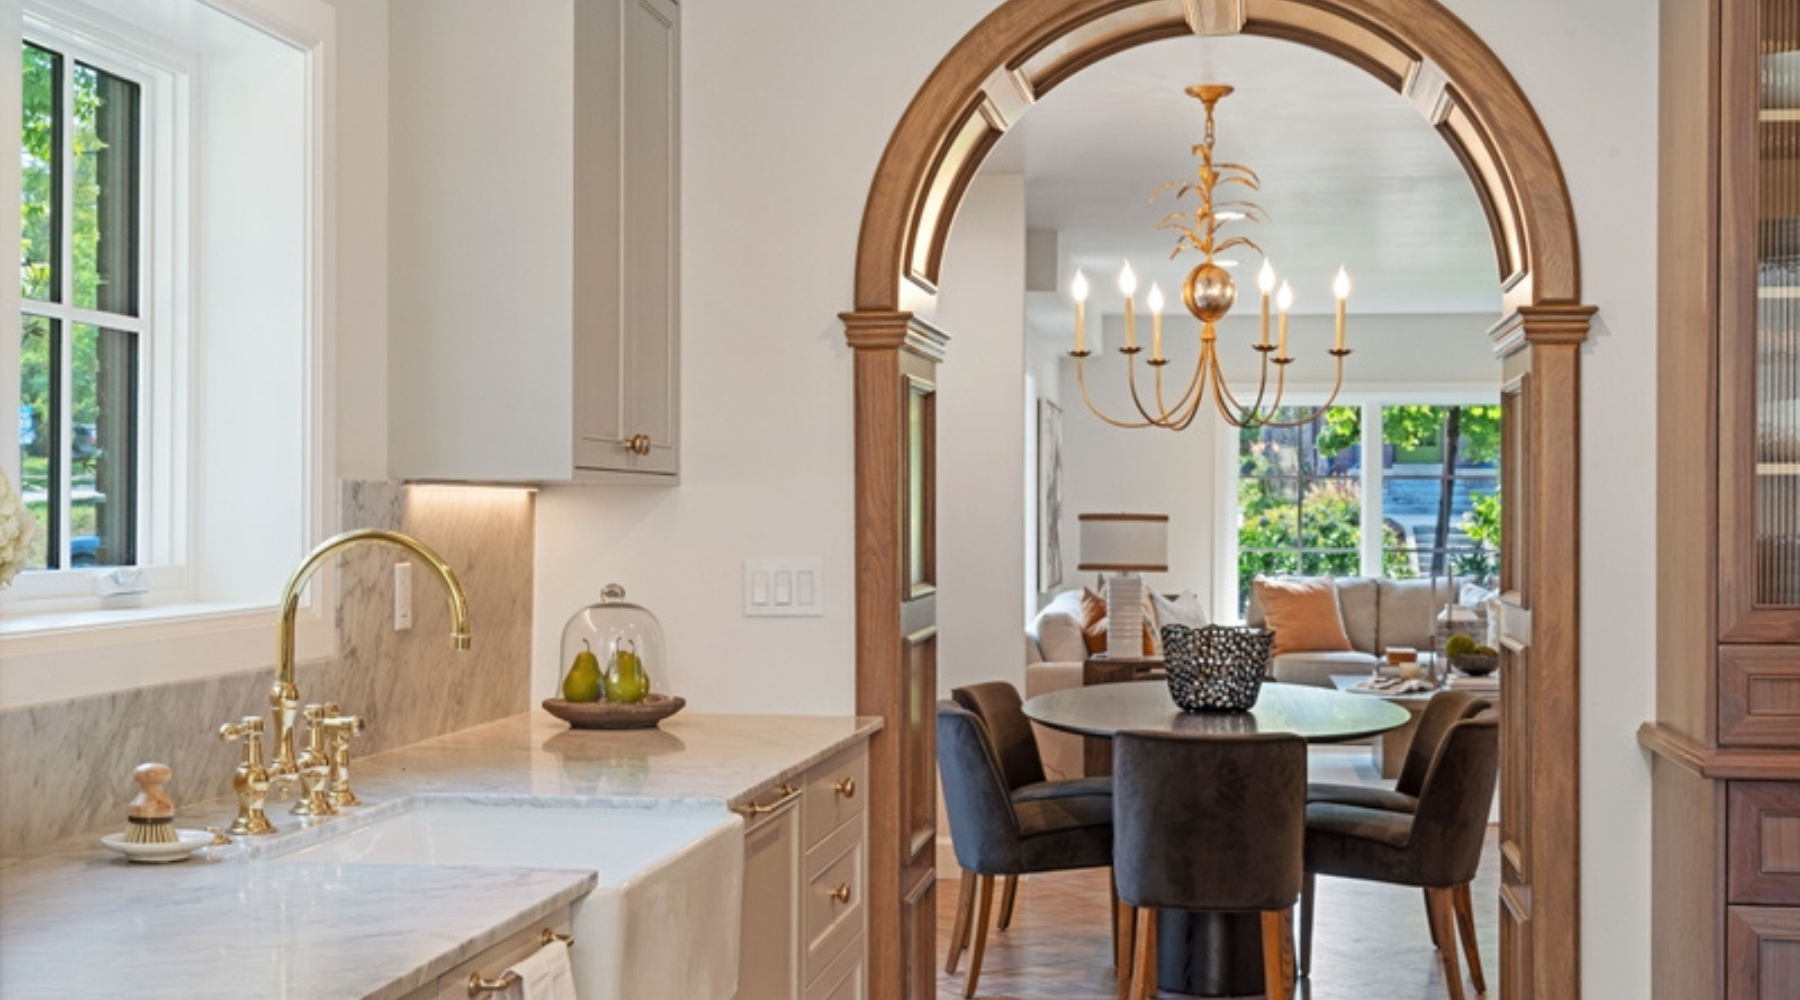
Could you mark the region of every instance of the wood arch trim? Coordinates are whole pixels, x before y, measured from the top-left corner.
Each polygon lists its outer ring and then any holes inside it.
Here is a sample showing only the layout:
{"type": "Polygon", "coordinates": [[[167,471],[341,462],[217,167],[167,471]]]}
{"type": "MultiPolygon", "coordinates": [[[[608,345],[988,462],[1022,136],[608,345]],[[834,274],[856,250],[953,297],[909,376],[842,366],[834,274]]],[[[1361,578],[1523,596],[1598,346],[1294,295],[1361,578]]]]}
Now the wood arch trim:
{"type": "Polygon", "coordinates": [[[1013,121],[1049,89],[1091,63],[1138,45],[1186,33],[1231,31],[1288,39],[1348,60],[1404,95],[1423,80],[1436,98],[1420,109],[1437,126],[1468,171],[1492,223],[1506,307],[1580,301],[1577,235],[1567,189],[1549,138],[1517,83],[1484,42],[1436,0],[1008,0],[974,27],[937,66],[908,106],[884,152],[865,206],[857,256],[855,302],[859,313],[900,309],[905,282],[935,293],[950,221],[979,163],[1013,121]]]}

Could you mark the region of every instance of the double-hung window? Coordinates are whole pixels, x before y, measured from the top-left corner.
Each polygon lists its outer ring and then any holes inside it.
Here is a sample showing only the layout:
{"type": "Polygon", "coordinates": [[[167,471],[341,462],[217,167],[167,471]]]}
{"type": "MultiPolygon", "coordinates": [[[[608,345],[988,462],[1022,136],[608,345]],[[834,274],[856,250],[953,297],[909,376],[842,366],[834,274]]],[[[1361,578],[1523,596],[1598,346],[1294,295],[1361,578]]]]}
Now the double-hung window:
{"type": "Polygon", "coordinates": [[[21,234],[21,331],[18,405],[21,493],[38,525],[37,547],[26,567],[33,570],[136,566],[139,554],[140,454],[143,343],[154,336],[147,319],[142,235],[147,228],[142,193],[143,86],[95,57],[54,41],[28,40],[22,49],[21,234]]]}

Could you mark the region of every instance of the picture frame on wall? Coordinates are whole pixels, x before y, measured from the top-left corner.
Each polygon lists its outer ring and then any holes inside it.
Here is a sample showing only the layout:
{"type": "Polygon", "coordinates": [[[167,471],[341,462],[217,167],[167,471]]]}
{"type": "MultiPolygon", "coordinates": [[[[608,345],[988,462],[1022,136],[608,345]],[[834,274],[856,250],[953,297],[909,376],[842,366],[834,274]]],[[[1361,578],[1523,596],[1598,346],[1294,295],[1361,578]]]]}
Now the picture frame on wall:
{"type": "Polygon", "coordinates": [[[1062,412],[1052,400],[1040,399],[1038,403],[1037,445],[1038,469],[1038,591],[1047,593],[1060,587],[1063,581],[1063,551],[1060,525],[1062,512],[1062,412]]]}

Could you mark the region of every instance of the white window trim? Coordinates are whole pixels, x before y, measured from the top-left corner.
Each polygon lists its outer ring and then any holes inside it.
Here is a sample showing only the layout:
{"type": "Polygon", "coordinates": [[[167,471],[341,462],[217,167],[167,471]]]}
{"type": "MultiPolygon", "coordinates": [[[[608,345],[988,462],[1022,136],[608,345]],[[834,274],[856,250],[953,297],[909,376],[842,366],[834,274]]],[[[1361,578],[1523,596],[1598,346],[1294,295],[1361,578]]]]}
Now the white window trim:
{"type": "MultiPolygon", "coordinates": [[[[74,611],[0,619],[0,710],[272,666],[279,593],[270,593],[266,604],[212,605],[189,602],[144,608],[74,611]]],[[[306,226],[308,364],[304,390],[305,493],[304,537],[317,543],[336,529],[333,367],[335,324],[335,150],[334,146],[335,10],[317,0],[203,0],[208,5],[294,47],[306,58],[306,136],[308,167],[306,226]]],[[[336,573],[316,575],[296,621],[296,653],[301,661],[336,655],[336,573]]],[[[54,11],[59,23],[114,25],[112,17],[70,0],[32,4],[32,11],[54,11]]],[[[170,422],[169,432],[186,436],[186,416],[173,405],[156,417],[170,422]]],[[[183,549],[196,526],[172,517],[171,544],[183,549]]],[[[9,72],[17,78],[22,16],[14,36],[9,72]]],[[[188,372],[192,353],[182,347],[171,366],[179,375],[188,372]]],[[[19,314],[16,283],[0,303],[19,314]]],[[[0,447],[11,449],[12,467],[17,469],[16,430],[0,447]]],[[[185,287],[170,308],[186,308],[185,287]]],[[[16,134],[19,122],[14,108],[9,128],[16,134]]],[[[11,186],[16,193],[18,181],[15,164],[11,186]]],[[[184,151],[191,136],[177,137],[184,151]]]]}
{"type": "MultiPolygon", "coordinates": [[[[1238,429],[1220,421],[1215,421],[1215,455],[1216,509],[1229,512],[1231,516],[1214,518],[1214,549],[1224,556],[1213,563],[1214,620],[1236,620],[1238,586],[1239,486],[1238,429]]],[[[1363,386],[1341,392],[1333,402],[1333,407],[1409,405],[1498,405],[1502,386],[1497,382],[1473,382],[1462,384],[1438,384],[1428,388],[1401,383],[1363,386]]],[[[1364,571],[1373,565],[1379,574],[1381,559],[1380,532],[1370,532],[1371,511],[1378,526],[1380,516],[1379,499],[1375,505],[1364,504],[1361,530],[1363,544],[1359,559],[1364,571]],[[1370,546],[1371,534],[1375,539],[1373,551],[1370,546]]],[[[1309,389],[1293,396],[1286,406],[1317,406],[1325,401],[1329,388],[1309,389]]],[[[1365,496],[1379,496],[1379,468],[1371,472],[1367,461],[1361,478],[1365,496]]],[[[1365,455],[1372,424],[1364,419],[1365,455]]]]}

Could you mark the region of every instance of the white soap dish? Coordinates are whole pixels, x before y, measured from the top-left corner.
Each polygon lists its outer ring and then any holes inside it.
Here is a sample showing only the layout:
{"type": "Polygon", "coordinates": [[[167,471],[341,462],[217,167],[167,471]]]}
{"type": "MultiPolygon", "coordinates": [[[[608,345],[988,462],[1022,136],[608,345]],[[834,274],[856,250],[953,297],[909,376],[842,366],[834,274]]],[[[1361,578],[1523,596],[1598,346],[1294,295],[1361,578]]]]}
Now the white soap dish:
{"type": "Polygon", "coordinates": [[[178,841],[166,843],[136,843],[128,841],[126,832],[101,837],[101,843],[108,848],[125,855],[131,862],[148,863],[166,863],[184,860],[192,855],[195,851],[212,843],[213,835],[207,831],[182,829],[177,831],[178,841]]]}

